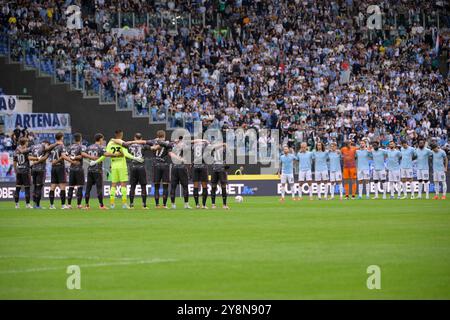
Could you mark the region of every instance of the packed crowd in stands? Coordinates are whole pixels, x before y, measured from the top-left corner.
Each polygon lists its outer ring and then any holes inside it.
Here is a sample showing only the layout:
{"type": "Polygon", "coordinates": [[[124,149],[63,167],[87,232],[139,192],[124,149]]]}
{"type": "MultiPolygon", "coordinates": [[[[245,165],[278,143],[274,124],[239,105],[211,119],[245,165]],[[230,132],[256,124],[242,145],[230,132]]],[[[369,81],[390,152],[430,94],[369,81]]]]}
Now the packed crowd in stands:
{"type": "Polygon", "coordinates": [[[379,139],[384,146],[391,140],[405,139],[412,145],[420,138],[433,139],[442,146],[448,148],[450,126],[448,60],[440,61],[439,54],[449,43],[450,14],[441,1],[399,0],[360,1],[356,0],[240,0],[116,1],[100,0],[90,1],[20,0],[12,2],[0,0],[2,30],[16,41],[11,54],[19,58],[23,50],[58,63],[55,71],[62,81],[74,70],[83,78],[86,90],[101,91],[107,101],[118,97],[120,108],[134,108],[138,115],[149,115],[153,121],[169,121],[171,127],[184,126],[192,131],[194,120],[220,128],[259,128],[281,129],[284,142],[296,144],[303,140],[312,145],[320,139],[326,143],[334,139],[340,144],[349,139],[379,139]],[[174,35],[163,27],[154,27],[143,23],[135,26],[142,30],[143,36],[132,39],[114,35],[111,31],[119,12],[154,13],[162,10],[205,13],[205,26],[178,26],[178,34],[174,35]],[[71,4],[83,5],[83,29],[68,30],[64,10],[71,4]],[[383,16],[383,30],[367,30],[367,7],[372,4],[380,6],[383,16]]]}

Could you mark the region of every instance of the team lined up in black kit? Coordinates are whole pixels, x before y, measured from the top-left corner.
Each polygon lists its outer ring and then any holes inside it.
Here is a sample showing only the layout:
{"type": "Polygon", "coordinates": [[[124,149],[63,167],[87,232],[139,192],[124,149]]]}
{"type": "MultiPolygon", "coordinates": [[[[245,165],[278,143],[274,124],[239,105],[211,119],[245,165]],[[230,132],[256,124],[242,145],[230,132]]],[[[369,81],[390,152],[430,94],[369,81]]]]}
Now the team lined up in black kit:
{"type": "Polygon", "coordinates": [[[170,197],[172,208],[176,208],[175,202],[177,186],[181,185],[185,209],[191,209],[189,202],[189,176],[192,176],[194,198],[197,209],[208,209],[207,205],[209,176],[208,167],[211,163],[211,200],[212,208],[216,208],[216,193],[220,185],[224,209],[230,209],[227,205],[227,175],[225,162],[226,152],[226,143],[212,143],[203,139],[188,140],[181,137],[173,141],[166,140],[166,133],[162,130],[158,131],[155,140],[143,140],[141,133],[135,133],[133,141],[123,141],[123,130],[116,130],[114,137],[105,145],[104,136],[99,133],[95,135],[93,144],[87,147],[82,144],[82,134],[73,134],[73,144],[67,147],[63,143],[64,133],[55,134],[56,143],[51,144],[48,140],[30,145],[26,138],[21,138],[13,157],[14,167],[16,174],[15,207],[19,209],[19,197],[21,189],[24,188],[26,208],[44,209],[40,205],[46,174],[46,164],[48,160],[51,164],[51,176],[49,196],[51,209],[55,209],[55,192],[58,186],[62,209],[71,209],[75,188],[78,209],[89,209],[90,192],[95,184],[100,209],[106,209],[103,198],[103,160],[107,157],[111,158],[110,176],[112,184],[110,196],[110,208],[115,208],[116,186],[120,185],[122,197],[122,208],[133,209],[137,184],[140,185],[143,208],[147,210],[147,173],[144,161],[144,151],[153,152],[153,183],[156,208],[168,208],[169,188],[170,183],[170,197]],[[83,159],[89,159],[86,181],[83,159]],[[126,185],[130,183],[130,203],[127,205],[127,192],[126,185]],[[68,192],[66,196],[67,184],[66,161],[69,165],[68,192]],[[85,206],[82,205],[83,189],[86,183],[85,206]],[[190,162],[190,156],[186,151],[192,152],[194,161],[190,162]],[[160,205],[160,190],[162,184],[162,205],[160,205]],[[210,163],[204,159],[210,155],[210,163]],[[33,191],[31,196],[31,186],[33,186],[33,191]],[[34,206],[29,203],[32,199],[34,206]],[[127,163],[126,159],[132,160],[127,163]]]}

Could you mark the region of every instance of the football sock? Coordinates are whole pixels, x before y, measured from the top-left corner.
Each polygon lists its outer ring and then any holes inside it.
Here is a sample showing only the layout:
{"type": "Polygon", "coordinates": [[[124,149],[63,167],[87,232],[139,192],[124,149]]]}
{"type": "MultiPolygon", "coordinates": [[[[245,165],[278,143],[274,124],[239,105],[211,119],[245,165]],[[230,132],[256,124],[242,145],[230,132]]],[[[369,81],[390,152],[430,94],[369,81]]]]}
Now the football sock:
{"type": "Polygon", "coordinates": [[[163,184],[163,205],[166,206],[167,204],[168,197],[169,193],[169,186],[166,182],[166,184],[163,184]]]}
{"type": "Polygon", "coordinates": [[[177,185],[173,184],[172,183],[170,191],[170,195],[171,203],[174,204],[175,204],[175,196],[177,185]]]}
{"type": "Polygon", "coordinates": [[[155,203],[158,207],[159,203],[159,199],[160,195],[159,194],[160,184],[158,183],[157,182],[154,186],[154,195],[155,203]]]}
{"type": "Polygon", "coordinates": [[[125,204],[126,204],[127,200],[127,188],[124,186],[122,186],[121,189],[121,193],[122,203],[125,204]]]}
{"type": "Polygon", "coordinates": [[[54,204],[55,192],[54,190],[50,190],[49,195],[50,204],[52,205],[54,204]]]}
{"type": "Polygon", "coordinates": [[[78,206],[81,205],[83,196],[83,187],[81,186],[80,185],[77,189],[77,204],[78,206]]]}
{"type": "Polygon", "coordinates": [[[199,189],[198,187],[194,187],[193,192],[195,204],[198,205],[199,203],[199,189]]]}
{"type": "Polygon", "coordinates": [[[183,188],[183,194],[184,202],[187,203],[189,202],[189,194],[188,185],[182,186],[183,188]]]}
{"type": "Polygon", "coordinates": [[[19,198],[21,187],[16,187],[14,194],[14,199],[16,204],[17,203],[19,202],[19,198]]]}
{"type": "Polygon", "coordinates": [[[71,203],[73,195],[74,187],[69,187],[67,198],[68,205],[71,205],[71,203]]]}
{"type": "Polygon", "coordinates": [[[64,206],[66,201],[66,192],[65,190],[61,190],[60,193],[61,205],[64,206]]]}
{"type": "Polygon", "coordinates": [[[222,192],[223,205],[227,205],[227,190],[226,186],[222,186],[221,188],[222,192]]]}
{"type": "Polygon", "coordinates": [[[25,188],[25,198],[26,204],[29,204],[30,202],[30,186],[26,187],[25,188]]]}
{"type": "Polygon", "coordinates": [[[202,205],[205,206],[206,206],[207,196],[208,198],[208,192],[207,187],[203,187],[205,188],[202,188],[202,205]]]}
{"type": "Polygon", "coordinates": [[[141,195],[143,206],[144,207],[148,206],[147,205],[146,200],[147,202],[147,195],[146,184],[142,184],[141,187],[141,195]]]}
{"type": "Polygon", "coordinates": [[[36,186],[35,192],[36,206],[40,207],[40,202],[42,194],[42,187],[44,186],[40,185],[38,186],[36,186]]]}
{"type": "Polygon", "coordinates": [[[217,186],[212,186],[211,195],[211,201],[214,206],[215,203],[216,196],[217,186]]]}
{"type": "Polygon", "coordinates": [[[112,187],[111,189],[110,196],[110,203],[113,204],[115,203],[116,189],[116,187],[112,187]]]}
{"type": "Polygon", "coordinates": [[[131,184],[129,199],[130,197],[130,205],[133,205],[134,201],[135,194],[136,184],[131,184]]]}

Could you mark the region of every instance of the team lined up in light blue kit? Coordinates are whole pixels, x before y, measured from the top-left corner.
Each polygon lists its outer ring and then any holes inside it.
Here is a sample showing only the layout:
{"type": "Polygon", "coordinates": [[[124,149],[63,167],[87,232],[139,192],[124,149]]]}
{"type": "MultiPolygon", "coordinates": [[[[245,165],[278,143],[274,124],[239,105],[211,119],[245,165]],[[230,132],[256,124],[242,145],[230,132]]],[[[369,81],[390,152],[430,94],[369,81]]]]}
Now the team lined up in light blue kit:
{"type": "MultiPolygon", "coordinates": [[[[382,199],[386,199],[386,193],[389,189],[391,199],[395,198],[395,189],[398,193],[397,199],[407,198],[409,189],[411,199],[415,199],[415,192],[413,183],[413,169],[415,163],[418,186],[417,198],[422,198],[423,190],[429,200],[430,160],[432,164],[435,193],[434,199],[439,199],[440,191],[442,191],[442,199],[446,199],[447,186],[446,181],[446,173],[448,166],[448,159],[446,153],[436,145],[432,144],[430,148],[425,147],[425,141],[421,140],[417,148],[412,147],[403,142],[399,150],[394,142],[390,143],[387,149],[381,149],[378,142],[374,142],[368,149],[365,141],[361,141],[359,148],[355,154],[359,195],[358,199],[362,199],[364,185],[367,199],[371,189],[370,181],[374,181],[374,199],[377,199],[380,191],[384,194],[382,199]]],[[[280,159],[281,169],[280,171],[282,202],[284,199],[288,183],[292,190],[291,194],[294,200],[301,199],[304,184],[308,185],[310,199],[312,199],[312,173],[314,164],[314,180],[319,184],[317,189],[318,199],[322,199],[322,192],[325,199],[328,199],[328,189],[333,200],[337,182],[341,200],[343,195],[342,178],[342,154],[336,147],[336,143],[332,143],[330,150],[326,150],[321,142],[316,145],[319,150],[309,151],[306,143],[302,143],[298,152],[294,153],[292,149],[284,147],[280,159]],[[294,161],[298,162],[298,199],[294,190],[294,161]]]]}

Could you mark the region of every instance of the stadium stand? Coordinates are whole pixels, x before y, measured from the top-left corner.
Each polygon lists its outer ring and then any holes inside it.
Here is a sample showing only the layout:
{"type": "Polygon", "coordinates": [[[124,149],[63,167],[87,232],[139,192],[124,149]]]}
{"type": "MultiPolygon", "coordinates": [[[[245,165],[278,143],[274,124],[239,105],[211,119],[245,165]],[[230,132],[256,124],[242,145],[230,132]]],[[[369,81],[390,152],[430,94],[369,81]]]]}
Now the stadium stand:
{"type": "Polygon", "coordinates": [[[346,139],[377,138],[385,144],[392,139],[398,142],[402,137],[412,144],[420,137],[435,139],[440,145],[448,149],[449,108],[448,83],[448,59],[442,55],[448,55],[448,29],[450,22],[447,6],[440,2],[406,1],[211,1],[83,1],[83,29],[68,31],[64,12],[69,4],[82,4],[78,1],[37,1],[25,0],[12,3],[1,1],[2,29],[0,53],[8,54],[11,59],[36,68],[83,91],[85,96],[98,96],[101,102],[114,102],[119,110],[132,110],[135,117],[149,117],[152,122],[166,122],[168,128],[183,127],[192,130],[194,121],[199,120],[214,127],[273,128],[282,129],[284,143],[297,144],[305,139],[312,147],[319,138],[326,143],[333,139],[340,144],[346,139]],[[383,30],[368,30],[366,26],[366,11],[369,4],[379,4],[383,17],[383,30]],[[115,28],[139,30],[138,36],[130,37],[114,33],[115,28]],[[193,12],[201,18],[186,17],[185,12],[193,12]]]}

